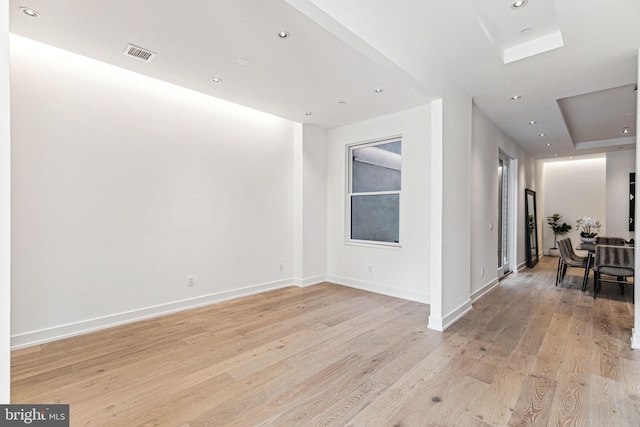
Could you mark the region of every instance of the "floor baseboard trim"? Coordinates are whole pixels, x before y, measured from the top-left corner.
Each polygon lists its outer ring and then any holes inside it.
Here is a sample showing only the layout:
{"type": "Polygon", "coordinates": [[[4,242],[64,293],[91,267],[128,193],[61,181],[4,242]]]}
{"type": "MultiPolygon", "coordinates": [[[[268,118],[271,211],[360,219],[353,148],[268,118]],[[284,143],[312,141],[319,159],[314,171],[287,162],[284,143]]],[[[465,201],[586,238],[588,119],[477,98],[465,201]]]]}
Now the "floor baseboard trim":
{"type": "Polygon", "coordinates": [[[375,284],[367,282],[344,278],[342,277],[329,275],[325,277],[326,281],[340,285],[371,292],[412,301],[429,304],[428,294],[424,293],[400,289],[395,288],[384,285],[375,284]]]}
{"type": "Polygon", "coordinates": [[[170,314],[186,310],[205,306],[238,298],[268,291],[284,288],[292,285],[292,279],[286,279],[207,295],[158,305],[81,321],[11,336],[11,349],[14,350],[32,346],[101,330],[125,324],[170,314]]]}
{"type": "Polygon", "coordinates": [[[324,275],[320,275],[313,277],[299,279],[301,278],[299,278],[295,280],[296,285],[300,287],[306,287],[315,285],[326,282],[327,280],[326,276],[324,275]]]}
{"type": "Polygon", "coordinates": [[[428,328],[441,332],[445,331],[448,327],[452,326],[455,322],[461,318],[466,314],[473,309],[471,298],[457,308],[453,310],[448,314],[441,318],[436,318],[430,315],[428,322],[428,328]]]}
{"type": "Polygon", "coordinates": [[[499,280],[500,279],[496,278],[490,282],[488,283],[478,290],[472,293],[470,297],[472,302],[472,303],[478,300],[484,296],[493,289],[499,284],[499,280]]]}

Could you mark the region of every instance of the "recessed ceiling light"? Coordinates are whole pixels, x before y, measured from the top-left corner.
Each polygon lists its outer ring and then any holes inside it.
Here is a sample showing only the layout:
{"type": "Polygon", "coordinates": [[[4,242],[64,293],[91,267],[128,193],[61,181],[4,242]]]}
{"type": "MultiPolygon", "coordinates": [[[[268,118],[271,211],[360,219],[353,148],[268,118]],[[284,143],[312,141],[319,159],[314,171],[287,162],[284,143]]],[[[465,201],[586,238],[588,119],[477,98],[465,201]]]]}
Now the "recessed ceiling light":
{"type": "Polygon", "coordinates": [[[289,37],[289,33],[285,31],[280,31],[278,34],[279,37],[283,39],[287,38],[289,37]]]}
{"type": "Polygon", "coordinates": [[[375,93],[379,93],[383,92],[383,89],[382,88],[378,88],[374,90],[375,93]]]}
{"type": "Polygon", "coordinates": [[[625,127],[625,129],[624,127],[622,131],[623,133],[624,134],[628,134],[630,132],[630,128],[629,127],[625,127]]]}
{"type": "Polygon", "coordinates": [[[220,83],[222,80],[219,78],[212,78],[212,80],[211,78],[212,82],[216,83],[220,83]]]}
{"type": "Polygon", "coordinates": [[[531,125],[535,124],[538,122],[534,120],[532,121],[531,121],[527,124],[531,125]]]}
{"type": "Polygon", "coordinates": [[[306,112],[305,114],[308,116],[312,115],[314,113],[310,112],[306,112]]]}
{"type": "Polygon", "coordinates": [[[552,143],[548,143],[545,145],[549,146],[552,146],[552,143]]]}
{"type": "Polygon", "coordinates": [[[526,28],[522,30],[521,29],[520,34],[525,35],[526,35],[532,32],[532,29],[530,28],[526,28]]]}
{"type": "Polygon", "coordinates": [[[39,17],[40,16],[38,12],[32,9],[24,7],[21,7],[20,10],[21,12],[30,17],[35,18],[39,17]]]}
{"type": "Polygon", "coordinates": [[[522,98],[522,96],[520,95],[514,95],[516,96],[512,96],[511,99],[512,100],[517,100],[522,98]]]}
{"type": "Polygon", "coordinates": [[[518,0],[513,3],[512,2],[511,8],[515,9],[519,9],[525,6],[528,2],[528,0],[518,0]]]}
{"type": "Polygon", "coordinates": [[[555,155],[554,153],[554,157],[558,157],[558,156],[557,152],[555,155]]]}
{"type": "Polygon", "coordinates": [[[347,104],[346,103],[345,101],[339,101],[338,104],[343,105],[347,104]]]}
{"type": "Polygon", "coordinates": [[[237,61],[238,64],[242,66],[246,66],[246,65],[250,64],[250,60],[246,58],[239,58],[237,61]]]}
{"type": "Polygon", "coordinates": [[[540,137],[544,137],[547,135],[544,133],[540,133],[539,135],[540,137]]]}

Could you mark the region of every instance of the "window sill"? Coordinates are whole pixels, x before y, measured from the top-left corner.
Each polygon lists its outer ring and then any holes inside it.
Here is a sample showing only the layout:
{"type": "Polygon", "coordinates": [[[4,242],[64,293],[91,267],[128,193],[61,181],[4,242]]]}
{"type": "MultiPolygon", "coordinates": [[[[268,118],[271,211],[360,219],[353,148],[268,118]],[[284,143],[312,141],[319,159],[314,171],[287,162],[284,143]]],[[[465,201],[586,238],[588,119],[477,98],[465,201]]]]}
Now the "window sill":
{"type": "Polygon", "coordinates": [[[375,248],[392,249],[398,250],[403,248],[400,243],[384,242],[360,241],[362,240],[346,240],[345,243],[346,245],[355,246],[375,248]]]}

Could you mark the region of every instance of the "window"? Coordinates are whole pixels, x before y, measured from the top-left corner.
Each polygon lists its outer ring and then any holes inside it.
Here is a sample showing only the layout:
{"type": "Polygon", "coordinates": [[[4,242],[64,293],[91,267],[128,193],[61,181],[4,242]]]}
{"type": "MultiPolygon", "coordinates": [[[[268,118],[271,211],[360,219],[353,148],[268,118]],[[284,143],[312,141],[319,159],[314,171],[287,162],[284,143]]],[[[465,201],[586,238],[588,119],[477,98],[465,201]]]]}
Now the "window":
{"type": "Polygon", "coordinates": [[[350,226],[348,240],[391,245],[400,245],[399,218],[401,187],[401,138],[395,138],[370,143],[348,146],[349,165],[348,214],[350,226]]]}

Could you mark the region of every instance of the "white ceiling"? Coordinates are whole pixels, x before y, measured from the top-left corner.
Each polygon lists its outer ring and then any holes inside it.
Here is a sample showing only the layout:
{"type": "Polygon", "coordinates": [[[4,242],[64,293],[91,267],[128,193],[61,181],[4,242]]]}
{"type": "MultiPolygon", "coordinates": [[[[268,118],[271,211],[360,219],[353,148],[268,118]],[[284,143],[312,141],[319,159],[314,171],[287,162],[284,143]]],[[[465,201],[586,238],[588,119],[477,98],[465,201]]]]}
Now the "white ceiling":
{"type": "Polygon", "coordinates": [[[537,159],[630,148],[636,138],[636,94],[627,92],[636,86],[638,54],[640,46],[640,3],[636,0],[529,0],[527,5],[515,11],[511,6],[514,0],[181,0],[116,0],[10,0],[10,25],[13,33],[191,89],[290,119],[326,129],[418,106],[443,95],[442,80],[452,80],[469,95],[486,116],[537,159]],[[158,54],[149,64],[124,55],[122,51],[130,43],[158,54]],[[41,16],[32,19],[21,12],[20,7],[34,8],[41,16]],[[285,30],[291,36],[280,40],[278,32],[285,30]],[[509,99],[516,94],[523,97],[515,101],[509,99]],[[623,127],[629,127],[630,133],[622,134],[623,127]],[[210,81],[215,77],[222,79],[220,83],[210,81]]]}

